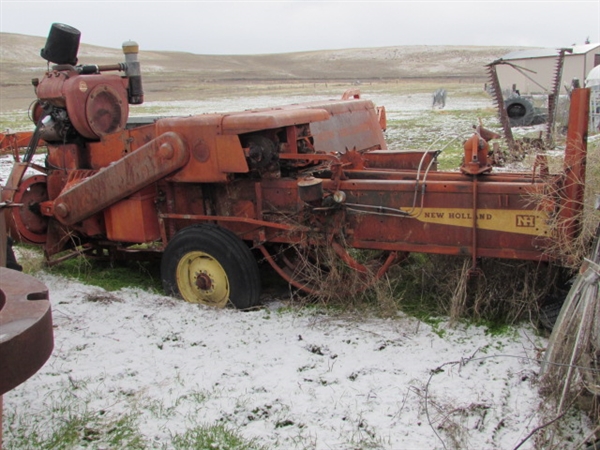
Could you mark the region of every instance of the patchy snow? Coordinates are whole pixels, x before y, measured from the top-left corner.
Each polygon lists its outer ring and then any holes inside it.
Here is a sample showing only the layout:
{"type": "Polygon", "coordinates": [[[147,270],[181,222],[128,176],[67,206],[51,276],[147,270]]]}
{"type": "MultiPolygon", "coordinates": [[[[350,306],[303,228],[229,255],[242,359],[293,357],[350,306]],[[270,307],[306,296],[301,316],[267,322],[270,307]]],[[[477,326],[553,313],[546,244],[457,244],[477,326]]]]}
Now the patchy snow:
{"type": "MultiPolygon", "coordinates": [[[[242,312],[230,309],[217,310],[134,289],[109,292],[40,272],[38,278],[48,286],[53,307],[55,350],[46,365],[24,384],[5,395],[5,415],[27,410],[28,419],[56,427],[46,416],[49,405],[63,400],[66,391],[71,391],[92,410],[116,416],[140,410],[139,428],[152,445],[168,444],[171,436],[200,423],[222,423],[271,448],[309,448],[324,449],[373,448],[515,448],[539,422],[538,407],[542,400],[538,394],[539,350],[547,343],[528,327],[520,327],[502,336],[491,336],[482,327],[440,324],[433,327],[410,317],[383,319],[334,316],[286,308],[284,302],[274,300],[261,310],[242,312]]],[[[12,427],[5,425],[5,440],[10,444],[12,427]]],[[[534,448],[532,439],[520,448],[534,448]]]]}
{"type": "MultiPolygon", "coordinates": [[[[168,111],[168,115],[188,115],[219,112],[240,111],[257,108],[277,107],[283,104],[292,104],[316,101],[341,99],[343,90],[332,95],[317,94],[313,95],[300,94],[296,95],[286,95],[285,100],[279,95],[256,95],[245,97],[229,97],[209,98],[179,101],[147,101],[131,110],[132,116],[138,115],[142,116],[151,110],[168,111]]],[[[432,93],[395,94],[385,93],[364,93],[361,98],[371,100],[377,106],[385,106],[387,115],[389,119],[397,120],[416,117],[419,113],[432,111],[432,93]]],[[[454,110],[469,111],[494,107],[491,98],[482,97],[448,96],[445,110],[454,110]]]]}

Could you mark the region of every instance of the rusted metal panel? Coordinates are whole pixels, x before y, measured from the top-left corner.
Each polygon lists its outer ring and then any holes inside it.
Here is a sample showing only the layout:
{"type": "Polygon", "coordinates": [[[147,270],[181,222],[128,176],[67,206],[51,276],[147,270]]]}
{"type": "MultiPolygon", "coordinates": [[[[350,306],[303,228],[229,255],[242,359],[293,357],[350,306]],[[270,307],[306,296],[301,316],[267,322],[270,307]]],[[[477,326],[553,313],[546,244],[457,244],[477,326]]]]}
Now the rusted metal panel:
{"type": "Polygon", "coordinates": [[[96,170],[109,166],[112,163],[122,158],[131,152],[130,138],[128,133],[115,133],[104,137],[101,141],[93,141],[86,143],[86,152],[89,156],[89,168],[96,170]]]}
{"type": "MultiPolygon", "coordinates": [[[[195,129],[178,129],[185,138],[186,142],[189,146],[190,157],[186,165],[179,171],[173,174],[169,177],[169,181],[176,182],[226,182],[229,174],[221,170],[219,163],[220,159],[216,152],[217,146],[217,136],[213,128],[202,127],[195,129]]],[[[229,164],[224,164],[224,166],[234,166],[233,160],[239,160],[244,173],[248,171],[243,150],[239,142],[222,142],[221,151],[229,155],[224,155],[221,159],[228,160],[229,164]],[[230,144],[229,148],[226,144],[230,144]]]]}
{"type": "Polygon", "coordinates": [[[264,130],[276,129],[292,125],[296,125],[321,121],[325,121],[331,117],[325,109],[298,109],[278,108],[269,110],[258,110],[250,112],[236,113],[223,115],[222,122],[222,132],[225,134],[242,134],[264,130]]]}
{"type": "Polygon", "coordinates": [[[86,155],[77,144],[63,144],[59,145],[53,144],[47,144],[48,156],[47,162],[51,167],[71,170],[75,170],[88,165],[86,155]]]}
{"type": "Polygon", "coordinates": [[[33,135],[33,131],[26,131],[22,132],[10,132],[0,133],[0,154],[12,153],[17,161],[19,161],[19,149],[27,147],[29,144],[33,135]]]}
{"type": "Polygon", "coordinates": [[[488,191],[484,182],[479,187],[477,206],[473,204],[473,182],[454,183],[450,186],[443,182],[428,181],[425,193],[415,196],[415,183],[410,181],[353,181],[339,183],[339,189],[345,192],[347,212],[345,219],[346,227],[353,231],[348,238],[351,246],[403,251],[417,251],[427,253],[470,254],[474,251],[473,229],[478,230],[477,252],[485,251],[488,256],[527,254],[526,259],[538,259],[542,257],[536,242],[536,238],[547,238],[549,231],[544,224],[548,214],[526,205],[524,194],[527,185],[512,186],[512,194],[505,186],[503,203],[498,202],[498,196],[488,191]],[[509,252],[505,246],[507,242],[511,242],[510,247],[519,251],[509,252]]]}
{"type": "Polygon", "coordinates": [[[364,153],[364,163],[367,168],[373,168],[405,170],[420,170],[424,171],[430,167],[434,170],[437,170],[437,163],[434,159],[438,153],[434,151],[420,151],[416,150],[410,151],[405,151],[378,150],[364,153]]]}
{"type": "Polygon", "coordinates": [[[124,199],[117,202],[104,210],[104,217],[106,229],[106,235],[109,240],[120,242],[128,242],[143,243],[155,241],[160,237],[160,232],[158,218],[158,214],[155,206],[156,192],[155,187],[151,185],[132,195],[124,199]]]}
{"type": "MultiPolygon", "coordinates": [[[[306,102],[278,107],[253,110],[255,115],[270,114],[277,109],[290,118],[288,125],[310,123],[311,134],[314,138],[315,151],[327,153],[336,152],[342,152],[346,150],[387,149],[387,144],[381,128],[380,115],[372,101],[363,99],[349,99],[306,102]],[[302,117],[309,119],[315,114],[314,120],[303,120],[302,117]]],[[[230,116],[239,120],[245,117],[243,113],[235,113],[230,116]]]]}
{"type": "Polygon", "coordinates": [[[177,133],[167,132],[110,166],[85,179],[70,189],[65,191],[54,200],[53,213],[57,220],[66,225],[72,225],[83,220],[123,199],[178,169],[186,163],[189,157],[189,152],[177,133]]]}
{"type": "Polygon", "coordinates": [[[332,116],[330,120],[311,124],[311,132],[314,137],[315,151],[328,153],[337,152],[343,152],[351,150],[382,149],[387,149],[387,144],[380,126],[379,119],[374,105],[370,100],[355,100],[332,102],[321,104],[316,103],[310,106],[323,108],[329,112],[332,116]]]}
{"type": "Polygon", "coordinates": [[[157,137],[157,133],[154,124],[150,124],[145,126],[141,126],[118,133],[109,134],[102,137],[100,141],[90,141],[85,143],[85,150],[80,150],[88,155],[89,163],[89,168],[97,170],[106,167],[147,144],[157,137]]]}
{"type": "Polygon", "coordinates": [[[190,183],[201,182],[224,182],[228,180],[229,173],[248,173],[248,167],[245,154],[238,137],[233,135],[228,136],[222,135],[222,115],[210,114],[183,118],[161,119],[156,122],[157,134],[170,130],[178,133],[189,148],[190,157],[185,166],[181,170],[169,177],[169,181],[190,183]]]}

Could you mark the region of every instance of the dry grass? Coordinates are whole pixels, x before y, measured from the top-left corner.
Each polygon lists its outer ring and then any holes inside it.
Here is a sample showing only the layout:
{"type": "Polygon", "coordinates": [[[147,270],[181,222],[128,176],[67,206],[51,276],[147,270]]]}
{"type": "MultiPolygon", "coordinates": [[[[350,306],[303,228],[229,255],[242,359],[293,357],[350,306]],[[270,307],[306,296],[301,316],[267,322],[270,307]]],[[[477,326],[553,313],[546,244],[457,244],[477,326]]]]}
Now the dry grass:
{"type": "Polygon", "coordinates": [[[482,273],[477,276],[470,276],[471,258],[440,255],[411,255],[408,261],[392,267],[385,276],[377,277],[378,264],[381,260],[369,252],[370,263],[368,272],[360,272],[347,265],[330,247],[311,248],[309,252],[295,247],[296,263],[292,275],[296,280],[301,280],[312,291],[308,293],[293,292],[293,301],[301,306],[310,304],[350,311],[371,311],[381,317],[394,317],[401,311],[426,319],[433,316],[447,316],[454,322],[467,319],[495,324],[512,324],[524,319],[535,321],[543,298],[555,294],[556,286],[564,284],[564,274],[557,266],[532,262],[497,260],[488,259],[481,262],[482,273]]]}
{"type": "Polygon", "coordinates": [[[29,274],[38,273],[46,266],[44,256],[38,247],[32,247],[24,245],[15,245],[14,249],[17,260],[23,267],[23,272],[29,274]]]}
{"type": "Polygon", "coordinates": [[[290,273],[293,279],[298,281],[310,292],[294,295],[294,300],[301,305],[308,304],[316,304],[329,307],[341,307],[345,310],[354,310],[362,308],[369,304],[376,307],[379,312],[385,315],[397,313],[397,308],[393,297],[393,288],[388,279],[384,277],[380,279],[377,275],[377,271],[387,256],[386,252],[375,252],[359,251],[343,248],[363,264],[364,271],[355,269],[343,261],[331,245],[318,246],[306,245],[295,245],[285,249],[288,264],[291,268],[290,273]]]}
{"type": "MultiPolygon", "coordinates": [[[[600,194],[600,141],[596,140],[588,146],[585,183],[585,193],[582,205],[573,205],[580,212],[571,218],[566,218],[558,211],[550,217],[548,224],[549,232],[554,237],[546,250],[549,255],[566,267],[575,270],[579,268],[584,258],[588,256],[595,231],[600,221],[600,212],[596,208],[597,199],[600,194]],[[569,237],[569,232],[573,229],[577,230],[577,234],[569,237]]],[[[556,186],[549,186],[545,193],[531,196],[530,201],[540,208],[555,202],[562,197],[563,184],[556,186]]]]}
{"type": "Polygon", "coordinates": [[[497,324],[512,324],[524,319],[533,320],[537,317],[540,303],[543,298],[552,294],[556,286],[562,283],[562,274],[560,269],[552,265],[533,262],[490,259],[483,260],[480,264],[481,271],[476,274],[471,274],[471,260],[466,258],[438,255],[428,255],[423,270],[423,285],[427,287],[428,297],[434,297],[438,305],[437,312],[446,315],[453,321],[467,318],[497,324]]]}

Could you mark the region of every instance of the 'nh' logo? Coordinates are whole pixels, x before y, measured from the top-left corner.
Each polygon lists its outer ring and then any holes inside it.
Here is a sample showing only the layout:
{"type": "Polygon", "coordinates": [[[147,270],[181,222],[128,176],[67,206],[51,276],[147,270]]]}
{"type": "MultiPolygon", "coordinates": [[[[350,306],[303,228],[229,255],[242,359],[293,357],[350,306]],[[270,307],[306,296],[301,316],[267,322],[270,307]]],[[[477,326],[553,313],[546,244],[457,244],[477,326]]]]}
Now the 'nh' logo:
{"type": "Polygon", "coordinates": [[[535,216],[531,215],[517,215],[516,218],[516,226],[519,227],[535,227],[535,216]]]}

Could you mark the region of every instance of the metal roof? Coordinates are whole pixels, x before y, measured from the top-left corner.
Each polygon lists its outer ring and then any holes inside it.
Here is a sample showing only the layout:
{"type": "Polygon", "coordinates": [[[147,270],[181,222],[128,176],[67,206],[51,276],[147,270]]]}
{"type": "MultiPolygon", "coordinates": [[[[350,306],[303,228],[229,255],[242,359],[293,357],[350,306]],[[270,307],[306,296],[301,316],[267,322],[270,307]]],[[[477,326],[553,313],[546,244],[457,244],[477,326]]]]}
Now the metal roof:
{"type": "MultiPolygon", "coordinates": [[[[556,57],[559,52],[558,48],[551,49],[547,48],[540,48],[538,49],[534,49],[519,51],[515,51],[507,54],[500,58],[500,60],[512,60],[527,59],[551,57],[556,57]]],[[[567,52],[565,56],[572,55],[586,54],[589,52],[600,47],[600,43],[594,43],[596,44],[577,45],[565,48],[572,49],[572,52],[567,52]]]]}

